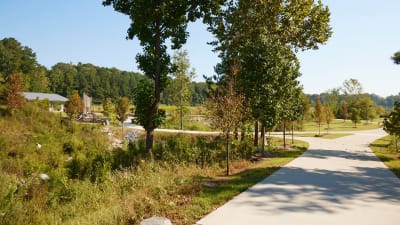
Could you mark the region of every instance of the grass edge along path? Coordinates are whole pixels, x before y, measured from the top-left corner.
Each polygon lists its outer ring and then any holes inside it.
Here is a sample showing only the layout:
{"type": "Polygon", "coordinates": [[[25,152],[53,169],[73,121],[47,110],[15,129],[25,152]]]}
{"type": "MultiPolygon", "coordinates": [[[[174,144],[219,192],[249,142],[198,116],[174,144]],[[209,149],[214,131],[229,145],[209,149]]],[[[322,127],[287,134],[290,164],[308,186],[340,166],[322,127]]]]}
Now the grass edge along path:
{"type": "Polygon", "coordinates": [[[319,136],[317,137],[315,133],[302,133],[296,134],[295,132],[294,136],[301,137],[315,137],[320,138],[327,139],[335,139],[343,137],[353,135],[350,133],[321,133],[321,136],[319,137],[319,136]]]}
{"type": "Polygon", "coordinates": [[[205,184],[212,184],[210,185],[203,185],[198,193],[194,197],[192,201],[186,206],[181,208],[180,215],[185,217],[185,221],[173,221],[173,224],[193,224],[206,215],[249,188],[268,177],[291,161],[303,154],[308,148],[308,143],[306,142],[295,140],[294,144],[295,148],[290,150],[272,150],[272,157],[263,159],[247,169],[232,175],[228,177],[224,176],[220,176],[212,178],[205,184]]]}
{"type": "Polygon", "coordinates": [[[389,135],[387,136],[386,136],[376,140],[370,144],[370,146],[375,155],[397,176],[400,180],[400,152],[397,152],[393,143],[393,137],[389,135]]]}

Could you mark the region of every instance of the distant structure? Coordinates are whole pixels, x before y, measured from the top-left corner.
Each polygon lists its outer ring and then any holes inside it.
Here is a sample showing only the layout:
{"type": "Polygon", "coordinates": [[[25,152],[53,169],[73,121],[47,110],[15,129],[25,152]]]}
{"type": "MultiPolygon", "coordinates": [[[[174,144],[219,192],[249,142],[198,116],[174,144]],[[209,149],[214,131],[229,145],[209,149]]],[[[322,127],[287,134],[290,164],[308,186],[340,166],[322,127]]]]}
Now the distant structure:
{"type": "Polygon", "coordinates": [[[60,104],[60,106],[59,111],[62,112],[64,111],[64,105],[68,100],[68,98],[66,98],[60,95],[56,94],[44,93],[26,92],[22,92],[23,95],[27,101],[31,101],[38,100],[42,101],[43,100],[48,100],[50,104],[49,105],[49,111],[57,111],[54,107],[54,103],[56,103],[60,104]]]}
{"type": "Polygon", "coordinates": [[[90,114],[91,112],[91,110],[92,98],[91,98],[84,93],[83,94],[83,103],[84,105],[83,114],[90,114]]]}

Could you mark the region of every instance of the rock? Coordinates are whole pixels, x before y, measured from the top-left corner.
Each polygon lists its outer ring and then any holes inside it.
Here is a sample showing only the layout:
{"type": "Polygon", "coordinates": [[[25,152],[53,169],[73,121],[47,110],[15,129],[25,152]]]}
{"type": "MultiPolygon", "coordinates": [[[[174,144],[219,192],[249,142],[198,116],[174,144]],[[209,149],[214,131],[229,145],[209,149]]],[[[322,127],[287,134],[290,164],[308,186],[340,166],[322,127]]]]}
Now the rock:
{"type": "Polygon", "coordinates": [[[49,179],[50,177],[46,174],[42,173],[38,176],[43,180],[44,180],[44,181],[49,179]]]}
{"type": "Polygon", "coordinates": [[[146,219],[141,222],[140,225],[172,225],[171,221],[169,219],[161,217],[153,217],[146,219]]]}
{"type": "Polygon", "coordinates": [[[42,146],[40,143],[36,143],[36,149],[39,150],[42,146]]]}

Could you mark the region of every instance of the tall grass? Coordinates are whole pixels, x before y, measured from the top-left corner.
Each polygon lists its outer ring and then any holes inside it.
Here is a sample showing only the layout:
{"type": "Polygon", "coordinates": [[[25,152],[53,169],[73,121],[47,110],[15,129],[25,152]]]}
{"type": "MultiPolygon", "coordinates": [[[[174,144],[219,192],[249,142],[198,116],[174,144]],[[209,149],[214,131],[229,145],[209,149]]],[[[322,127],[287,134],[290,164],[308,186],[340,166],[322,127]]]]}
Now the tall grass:
{"type": "MultiPolygon", "coordinates": [[[[225,183],[235,191],[222,192],[222,198],[203,184],[207,182],[212,182],[224,172],[225,158],[223,138],[208,135],[160,134],[156,136],[153,159],[147,158],[143,151],[144,139],[131,144],[127,148],[111,149],[109,139],[101,130],[99,125],[82,125],[66,120],[60,120],[59,115],[50,113],[35,105],[29,105],[14,116],[0,116],[0,224],[137,224],[144,218],[155,215],[168,217],[176,224],[192,224],[201,216],[269,174],[265,171],[274,171],[271,167],[278,168],[297,156],[279,155],[287,152],[273,153],[274,157],[262,164],[255,164],[249,161],[252,151],[251,142],[233,143],[232,154],[233,161],[232,170],[240,174],[226,178],[225,183]],[[239,173],[247,168],[257,168],[261,165],[263,173],[258,169],[250,170],[246,176],[239,173]],[[40,174],[47,174],[49,179],[42,179],[40,174]],[[36,148],[36,143],[40,143],[41,148],[36,148]]],[[[229,190],[223,186],[217,186],[229,190]]]]}

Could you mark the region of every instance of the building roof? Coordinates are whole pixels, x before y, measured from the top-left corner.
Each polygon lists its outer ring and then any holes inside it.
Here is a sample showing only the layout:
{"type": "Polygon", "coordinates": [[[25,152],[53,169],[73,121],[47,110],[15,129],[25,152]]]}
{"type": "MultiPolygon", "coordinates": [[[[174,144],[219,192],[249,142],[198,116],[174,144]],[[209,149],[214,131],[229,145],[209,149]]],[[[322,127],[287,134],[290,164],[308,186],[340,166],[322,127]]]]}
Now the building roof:
{"type": "Polygon", "coordinates": [[[22,92],[22,93],[27,100],[43,100],[47,99],[51,102],[67,102],[68,100],[68,99],[64,97],[57,94],[43,93],[26,92],[22,92]]]}

